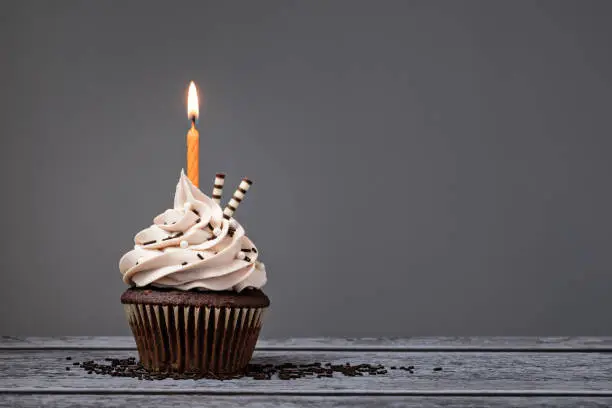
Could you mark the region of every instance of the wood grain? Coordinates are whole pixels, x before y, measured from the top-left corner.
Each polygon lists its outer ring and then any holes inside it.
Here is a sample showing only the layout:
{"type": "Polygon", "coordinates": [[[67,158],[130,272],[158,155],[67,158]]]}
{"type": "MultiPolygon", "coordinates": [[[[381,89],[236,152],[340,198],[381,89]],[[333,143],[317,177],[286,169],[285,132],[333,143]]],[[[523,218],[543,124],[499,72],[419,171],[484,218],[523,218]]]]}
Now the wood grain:
{"type": "MultiPolygon", "coordinates": [[[[262,350],[343,351],[475,351],[502,352],[518,351],[575,352],[612,352],[612,337],[415,337],[411,338],[351,338],[347,339],[331,338],[267,339],[260,340],[257,344],[257,349],[262,350]]],[[[56,349],[71,350],[83,349],[98,350],[135,350],[135,344],[132,336],[104,337],[26,337],[4,336],[0,338],[0,350],[56,349]]]]}
{"type": "Polygon", "coordinates": [[[42,406],[50,408],[106,408],[123,406],[128,407],[172,407],[183,408],[194,407],[225,408],[239,407],[248,408],[306,407],[337,408],[352,407],[363,408],[367,407],[394,408],[404,407],[409,408],[484,407],[499,408],[514,407],[518,408],[535,407],[549,407],[570,408],[578,407],[591,408],[602,408],[612,406],[612,398],[588,397],[561,398],[557,397],[448,397],[332,397],[296,396],[252,396],[244,397],[173,395],[155,396],[135,395],[0,395],[0,407],[37,408],[42,406]]]}
{"type": "Polygon", "coordinates": [[[434,391],[448,394],[466,392],[473,394],[487,392],[495,394],[534,392],[563,395],[587,395],[590,391],[602,396],[612,395],[612,353],[507,353],[469,352],[465,353],[447,352],[364,352],[357,354],[353,352],[256,351],[252,362],[263,364],[329,362],[336,364],[378,363],[390,367],[415,365],[415,374],[399,370],[390,370],[383,376],[346,377],[336,373],[335,378],[257,381],[247,378],[221,382],[213,380],[174,380],[140,381],[136,379],[113,377],[86,373],[80,368],[70,365],[75,361],[136,356],[135,352],[116,350],[109,351],[5,350],[0,353],[0,392],[6,393],[37,390],[50,391],[73,390],[77,392],[105,392],[155,392],[249,394],[277,394],[289,391],[314,395],[323,393],[340,394],[357,390],[363,393],[380,394],[399,392],[407,392],[418,395],[431,395],[434,391]],[[434,372],[433,367],[443,367],[442,371],[434,372]],[[64,369],[71,366],[70,372],[64,369]],[[69,362],[67,356],[73,357],[69,362]]]}
{"type": "Polygon", "coordinates": [[[149,381],[89,374],[71,364],[76,361],[137,356],[132,337],[68,337],[46,338],[5,336],[0,339],[0,406],[15,407],[100,407],[123,406],[190,407],[194,406],[259,408],[308,406],[328,408],[349,407],[488,407],[612,407],[612,338],[574,337],[511,338],[503,337],[446,337],[338,339],[324,338],[261,340],[252,362],[263,364],[329,362],[336,364],[379,363],[388,367],[415,366],[414,374],[399,370],[390,370],[383,376],[345,377],[336,373],[335,378],[257,381],[246,378],[222,382],[213,380],[149,381]],[[433,367],[443,367],[442,371],[433,372],[433,367]]]}

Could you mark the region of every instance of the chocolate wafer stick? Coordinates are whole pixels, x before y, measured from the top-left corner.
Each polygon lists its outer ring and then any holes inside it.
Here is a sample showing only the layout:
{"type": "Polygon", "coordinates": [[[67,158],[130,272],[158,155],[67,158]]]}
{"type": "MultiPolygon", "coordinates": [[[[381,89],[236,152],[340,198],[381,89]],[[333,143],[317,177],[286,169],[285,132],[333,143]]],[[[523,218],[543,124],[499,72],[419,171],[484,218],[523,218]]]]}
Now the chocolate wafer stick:
{"type": "Polygon", "coordinates": [[[237,209],[240,203],[243,199],[253,182],[247,178],[243,178],[239,186],[234,193],[229,203],[225,207],[223,212],[224,218],[229,220],[233,215],[237,209]]]}
{"type": "Polygon", "coordinates": [[[212,195],[212,199],[218,204],[220,204],[221,199],[223,191],[224,184],[225,178],[225,174],[221,173],[217,173],[215,177],[215,178],[212,195]]]}

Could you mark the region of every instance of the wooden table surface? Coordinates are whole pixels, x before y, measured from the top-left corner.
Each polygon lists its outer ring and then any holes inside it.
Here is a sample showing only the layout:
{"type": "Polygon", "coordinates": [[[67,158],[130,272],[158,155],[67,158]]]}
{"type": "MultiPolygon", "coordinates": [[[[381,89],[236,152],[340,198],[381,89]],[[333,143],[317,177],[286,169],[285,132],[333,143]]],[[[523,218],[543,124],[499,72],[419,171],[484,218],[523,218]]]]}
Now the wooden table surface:
{"type": "Polygon", "coordinates": [[[185,407],[196,406],[219,407],[288,407],[301,406],[326,407],[445,407],[452,406],[525,407],[540,406],[573,407],[612,407],[612,338],[577,337],[535,338],[441,337],[396,339],[382,338],[352,339],[306,338],[259,341],[252,362],[265,364],[329,362],[333,364],[358,363],[382,364],[388,368],[387,375],[347,377],[335,372],[333,378],[304,378],[293,380],[257,380],[246,378],[226,381],[208,380],[163,380],[147,381],[86,373],[83,369],[71,364],[77,362],[137,356],[134,341],[129,337],[86,337],[30,338],[2,337],[0,341],[0,406],[21,407],[105,407],[116,406],[137,407],[164,406],[185,407]],[[415,366],[414,373],[389,367],[415,366]]]}

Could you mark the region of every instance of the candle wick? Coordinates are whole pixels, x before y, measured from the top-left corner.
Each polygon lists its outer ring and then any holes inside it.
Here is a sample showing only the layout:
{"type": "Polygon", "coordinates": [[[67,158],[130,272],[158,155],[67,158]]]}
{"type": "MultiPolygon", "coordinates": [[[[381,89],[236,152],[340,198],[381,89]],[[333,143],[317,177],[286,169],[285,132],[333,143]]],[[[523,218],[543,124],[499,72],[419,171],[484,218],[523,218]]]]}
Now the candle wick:
{"type": "Polygon", "coordinates": [[[194,116],[192,116],[191,119],[192,125],[192,129],[195,128],[196,121],[196,117],[194,116]]]}

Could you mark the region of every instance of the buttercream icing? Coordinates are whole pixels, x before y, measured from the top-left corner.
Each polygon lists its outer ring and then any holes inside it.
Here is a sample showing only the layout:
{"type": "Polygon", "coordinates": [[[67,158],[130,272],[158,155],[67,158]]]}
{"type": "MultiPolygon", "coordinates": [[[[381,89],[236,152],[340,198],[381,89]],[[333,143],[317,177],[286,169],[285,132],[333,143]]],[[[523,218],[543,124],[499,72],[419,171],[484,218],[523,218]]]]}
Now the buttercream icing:
{"type": "Polygon", "coordinates": [[[223,217],[223,210],[218,203],[201,192],[182,171],[176,189],[173,208],[166,211],[154,218],[153,225],[137,233],[134,239],[135,247],[120,258],[119,267],[124,283],[140,287],[148,285],[185,290],[195,289],[216,291],[229,290],[241,291],[246,287],[261,288],[267,280],[264,264],[258,261],[259,252],[253,243],[245,234],[244,228],[233,218],[228,220],[223,217]]]}

